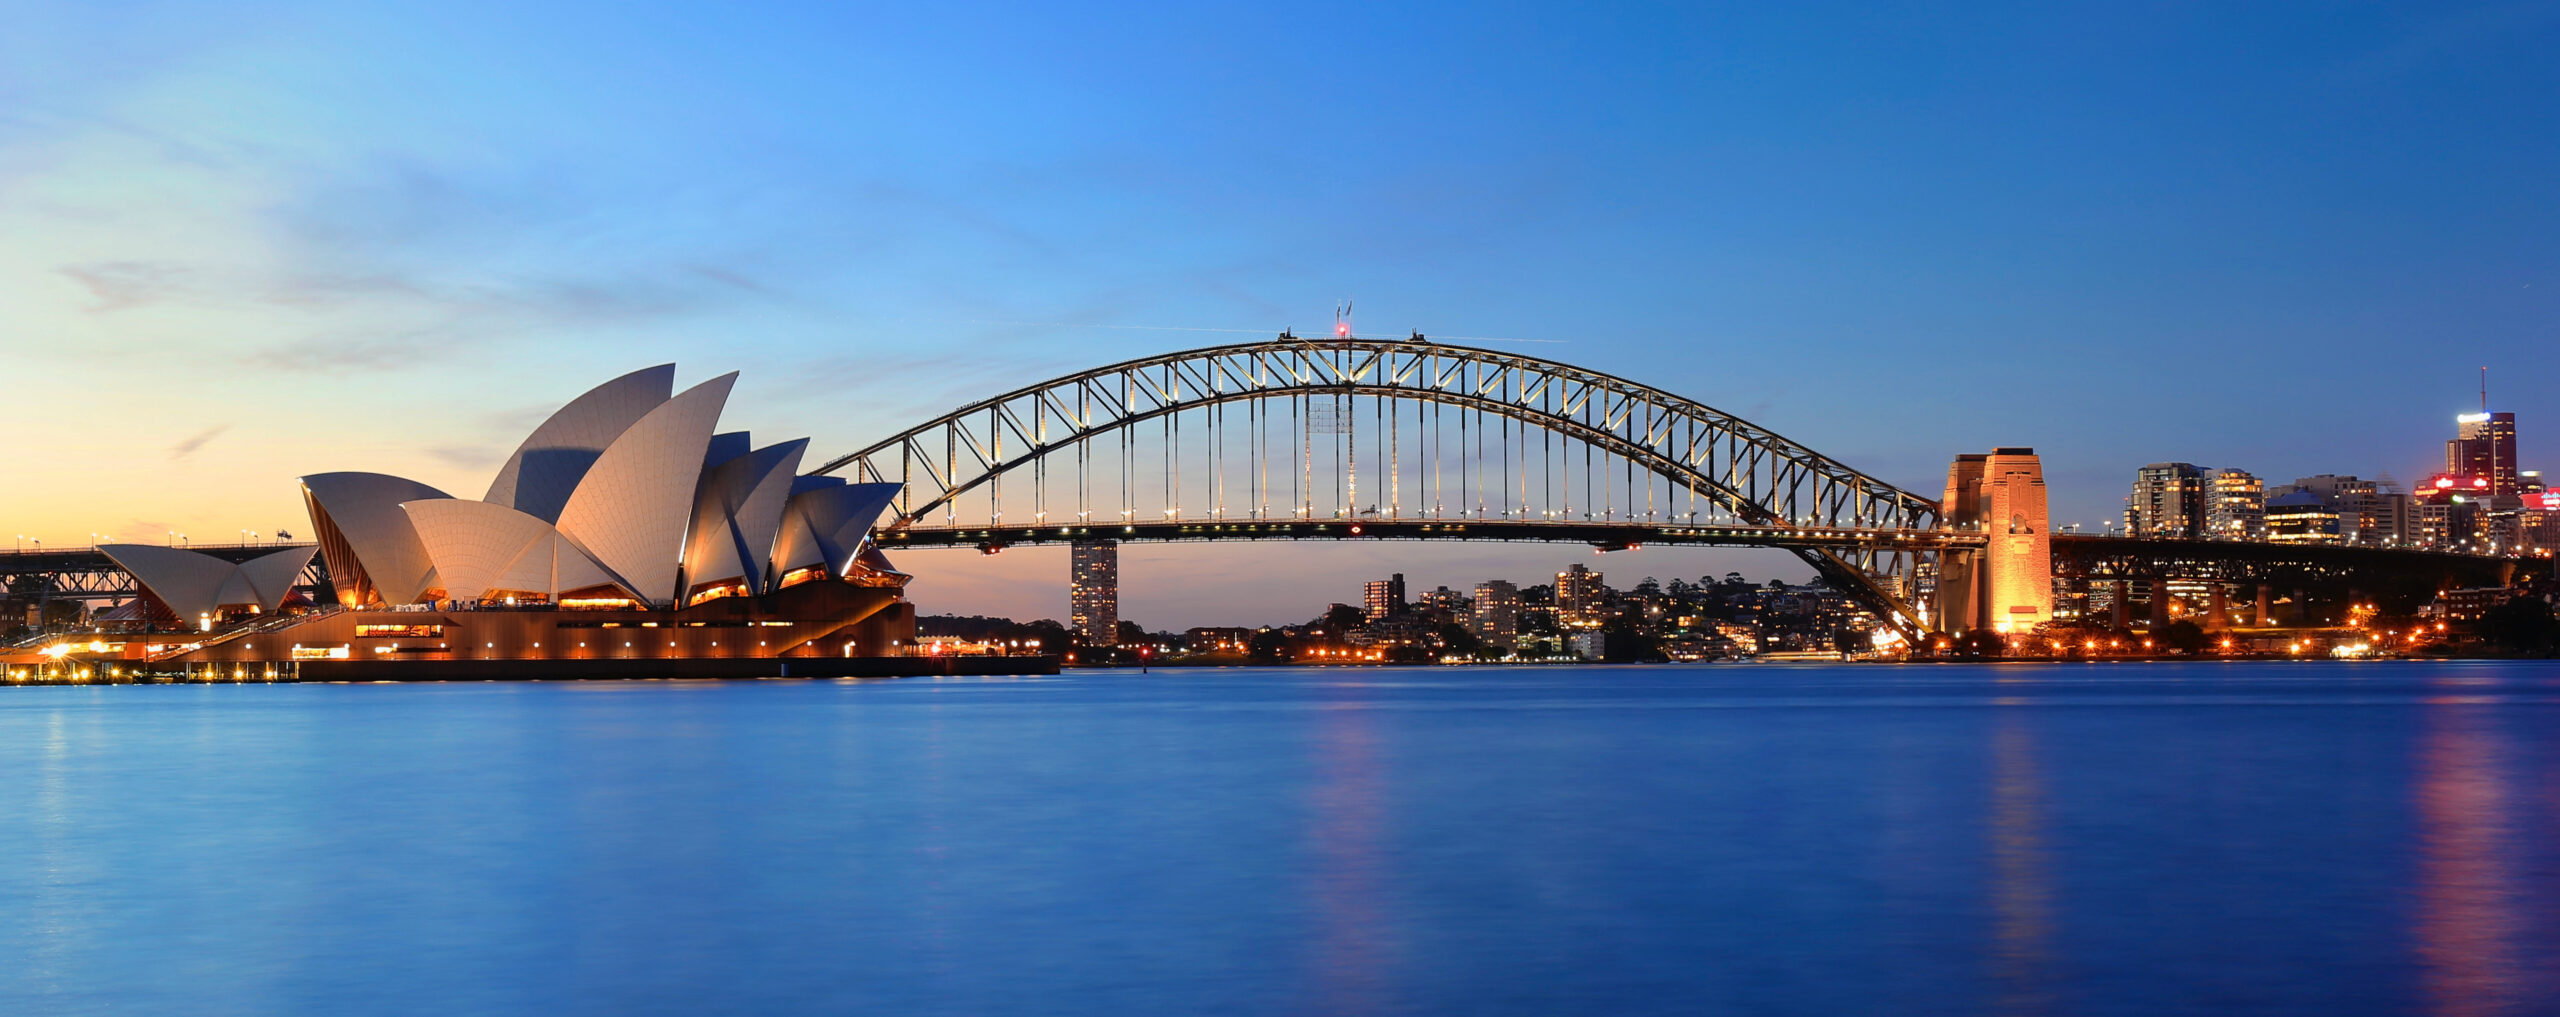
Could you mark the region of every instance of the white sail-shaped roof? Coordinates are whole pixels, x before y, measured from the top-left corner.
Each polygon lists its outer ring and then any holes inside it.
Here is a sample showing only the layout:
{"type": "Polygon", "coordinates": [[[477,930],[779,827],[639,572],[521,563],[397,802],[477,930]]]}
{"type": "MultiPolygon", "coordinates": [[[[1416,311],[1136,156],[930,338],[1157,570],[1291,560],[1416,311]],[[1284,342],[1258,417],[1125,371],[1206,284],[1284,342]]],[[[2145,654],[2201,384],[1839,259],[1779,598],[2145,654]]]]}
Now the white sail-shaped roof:
{"type": "Polygon", "coordinates": [[[750,431],[714,433],[707,447],[705,460],[703,466],[706,471],[718,465],[748,454],[753,450],[752,440],[750,431]]]}
{"type": "Polygon", "coordinates": [[[557,522],[576,488],[607,448],[623,433],[669,399],[673,386],[674,364],[665,364],[633,372],[590,390],[563,407],[537,428],[503,465],[483,501],[512,507],[549,522],[557,522]]]}
{"type": "Polygon", "coordinates": [[[443,492],[419,482],[377,473],[343,472],[305,476],[301,481],[323,555],[342,603],[370,603],[366,591],[392,605],[414,602],[433,583],[433,563],[418,540],[409,518],[399,507],[404,502],[450,498],[443,492]]]}
{"type": "Polygon", "coordinates": [[[563,592],[619,583],[547,522],[505,506],[462,500],[430,500],[401,506],[411,517],[423,544],[436,561],[438,578],[447,599],[471,601],[518,593],[556,598],[563,592]]]}
{"type": "Polygon", "coordinates": [[[257,602],[264,611],[275,611],[291,593],[295,581],[308,566],[317,550],[313,545],[276,551],[241,563],[236,570],[257,598],[257,602]]]}
{"type": "Polygon", "coordinates": [[[684,586],[687,593],[708,583],[742,580],[756,593],[765,588],[765,553],[772,547],[798,466],[809,442],[804,438],[758,450],[721,462],[704,475],[697,497],[684,555],[684,586]]]}
{"type": "Polygon", "coordinates": [[[737,376],[734,371],[690,388],[649,411],[605,448],[570,495],[557,520],[559,531],[592,553],[600,564],[648,601],[662,604],[678,596],[679,562],[712,431],[737,376]]]}
{"type": "Polygon", "coordinates": [[[291,593],[293,582],[317,551],[308,545],[281,550],[238,564],[198,551],[153,545],[113,544],[97,547],[175,614],[181,622],[193,622],[198,616],[215,613],[227,607],[253,606],[264,612],[276,610],[291,593]]]}
{"type": "Polygon", "coordinates": [[[903,486],[895,483],[869,483],[808,487],[790,498],[770,556],[773,576],[777,581],[785,573],[813,566],[823,566],[833,574],[843,574],[864,538],[903,486]]]}

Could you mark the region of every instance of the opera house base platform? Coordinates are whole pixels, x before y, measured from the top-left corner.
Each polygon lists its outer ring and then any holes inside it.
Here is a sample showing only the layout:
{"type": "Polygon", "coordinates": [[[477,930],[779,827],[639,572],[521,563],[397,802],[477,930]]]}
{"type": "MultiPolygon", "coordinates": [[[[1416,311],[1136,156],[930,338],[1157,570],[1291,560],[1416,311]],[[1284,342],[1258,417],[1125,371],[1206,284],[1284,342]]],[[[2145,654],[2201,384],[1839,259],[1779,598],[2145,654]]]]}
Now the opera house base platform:
{"type": "Polygon", "coordinates": [[[915,655],[891,657],[548,660],[308,661],[274,664],[202,664],[186,667],[132,668],[104,661],[67,661],[45,666],[18,666],[0,671],[0,685],[79,685],[102,684],[614,680],[849,679],[883,679],[913,677],[979,677],[1057,675],[1059,658],[1048,656],[915,655]]]}
{"type": "Polygon", "coordinates": [[[306,682],[688,679],[966,677],[1058,674],[1059,664],[1054,656],[916,656],[893,657],[711,658],[547,660],[310,661],[293,668],[291,680],[306,682]]]}
{"type": "Polygon", "coordinates": [[[1058,661],[1042,656],[958,656],[914,653],[914,613],[896,588],[818,580],[760,596],[723,597],[678,610],[583,610],[498,606],[319,611],[285,616],[190,643],[185,635],[128,635],[64,641],[58,654],[25,676],[43,680],[312,681],[405,681],[595,679],[844,678],[1055,674],[1058,661]]]}

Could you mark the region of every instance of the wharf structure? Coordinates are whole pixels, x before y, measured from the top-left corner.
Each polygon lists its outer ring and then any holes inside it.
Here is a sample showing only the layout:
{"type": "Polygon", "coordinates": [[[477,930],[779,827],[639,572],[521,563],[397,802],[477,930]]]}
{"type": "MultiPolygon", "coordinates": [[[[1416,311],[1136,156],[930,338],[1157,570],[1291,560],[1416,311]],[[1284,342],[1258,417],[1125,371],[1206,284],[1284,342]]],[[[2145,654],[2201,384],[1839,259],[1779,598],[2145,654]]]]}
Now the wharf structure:
{"type": "Polygon", "coordinates": [[[674,365],[659,365],[616,378],[574,399],[535,429],[504,463],[480,500],[463,499],[407,478],[364,472],[321,473],[300,478],[316,542],[237,562],[182,548],[114,543],[97,549],[133,575],[140,596],[102,619],[100,632],[53,642],[34,663],[89,664],[92,671],[356,678],[708,677],[1017,672],[1042,669],[1036,658],[972,665],[914,657],[914,613],[903,594],[908,581],[870,541],[870,531],[902,485],[798,474],[806,438],[755,447],[748,434],[715,429],[736,375],[732,372],[674,393],[674,365]],[[317,556],[327,581],[296,587],[317,556]]]}

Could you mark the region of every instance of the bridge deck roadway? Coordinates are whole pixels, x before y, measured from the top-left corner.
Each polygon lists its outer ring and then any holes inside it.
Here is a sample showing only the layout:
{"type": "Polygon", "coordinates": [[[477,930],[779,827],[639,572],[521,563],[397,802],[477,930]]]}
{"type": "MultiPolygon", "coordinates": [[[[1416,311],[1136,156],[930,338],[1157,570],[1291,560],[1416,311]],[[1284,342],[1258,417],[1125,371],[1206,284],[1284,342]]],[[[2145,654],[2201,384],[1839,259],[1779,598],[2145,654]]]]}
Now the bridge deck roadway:
{"type": "MultiPolygon", "coordinates": [[[[103,553],[87,546],[65,548],[0,549],[0,576],[51,573],[71,573],[101,571],[123,571],[103,553]]],[[[248,544],[195,544],[182,548],[214,556],[230,562],[243,562],[268,554],[295,548],[313,546],[306,542],[272,542],[248,544]]]]}
{"type": "Polygon", "coordinates": [[[1335,519],[1316,521],[1180,521],[1061,525],[919,526],[879,531],[874,538],[880,548],[973,546],[994,547],[1098,541],[1145,542],[1318,539],[1393,540],[1454,540],[1581,543],[1609,549],[1649,544],[1829,549],[1861,548],[1921,551],[1980,546],[1986,538],[1976,531],[1836,529],[1806,527],[1479,520],[1335,519]]]}

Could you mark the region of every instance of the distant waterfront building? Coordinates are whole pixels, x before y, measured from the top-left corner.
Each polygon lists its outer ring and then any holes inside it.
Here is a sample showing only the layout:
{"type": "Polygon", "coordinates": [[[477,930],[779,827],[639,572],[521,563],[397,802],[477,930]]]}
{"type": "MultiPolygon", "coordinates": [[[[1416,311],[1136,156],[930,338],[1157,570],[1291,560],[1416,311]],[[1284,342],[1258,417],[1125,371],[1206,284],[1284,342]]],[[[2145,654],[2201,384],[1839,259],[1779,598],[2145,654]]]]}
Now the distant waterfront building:
{"type": "Polygon", "coordinates": [[[2316,493],[2305,490],[2298,490],[2267,501],[2265,509],[2266,539],[2279,543],[2335,544],[2341,542],[2339,512],[2316,493]]]}
{"type": "Polygon", "coordinates": [[[1607,589],[1603,581],[1603,574],[1592,570],[1579,562],[1556,575],[1555,599],[1559,625],[1566,628],[1597,628],[1604,624],[1607,589]]]}
{"type": "Polygon", "coordinates": [[[2411,543],[2414,524],[2414,501],[2407,492],[2391,489],[2378,489],[2360,496],[2352,507],[2357,517],[2353,530],[2344,532],[2346,539],[2353,543],[2374,546],[2401,546],[2411,543]]]}
{"type": "Polygon", "coordinates": [[[1185,649],[1192,653],[1241,653],[1249,650],[1252,638],[1258,633],[1255,629],[1240,627],[1194,627],[1185,631],[1185,649]]]}
{"type": "Polygon", "coordinates": [[[1118,566],[1116,541],[1074,543],[1071,548],[1071,628],[1087,647],[1118,646],[1118,566]]]}
{"type": "Polygon", "coordinates": [[[2416,542],[2421,546],[2440,549],[2458,550],[2485,544],[2489,516],[2485,499],[2458,494],[2449,494],[2419,499],[2415,514],[2416,542]]]}
{"type": "Polygon", "coordinates": [[[2136,537],[2190,539],[2203,535],[2206,527],[2206,487],[2203,470],[2194,464],[2181,462],[2161,462],[2147,465],[2139,469],[2128,500],[2125,516],[2128,535],[2136,537]]]}
{"type": "Polygon", "coordinates": [[[2212,538],[2230,540],[2255,540],[2263,534],[2266,493],[2263,482],[2257,477],[2240,469],[2226,468],[2213,471],[2207,481],[2207,532],[2212,538]]]}
{"type": "Polygon", "coordinates": [[[1478,640],[1486,644],[1507,648],[1515,644],[1518,632],[1521,607],[1520,591],[1515,584],[1504,580],[1489,580],[1475,585],[1469,627],[1478,640]]]}
{"type": "Polygon", "coordinates": [[[1466,594],[1443,585],[1422,594],[1418,599],[1418,604],[1424,609],[1447,620],[1463,620],[1466,616],[1466,594]]]}
{"type": "Polygon", "coordinates": [[[2377,546],[2399,546],[2410,542],[2411,508],[2409,496],[2397,490],[2396,482],[2367,480],[2351,475],[2326,474],[2297,478],[2292,482],[2269,490],[2270,499],[2304,492],[2316,496],[2338,515],[2339,542],[2377,546]]]}
{"type": "Polygon", "coordinates": [[[1389,579],[1371,581],[1365,584],[1363,601],[1364,613],[1367,619],[1372,622],[1380,621],[1403,613],[1406,606],[1406,590],[1403,573],[1394,573],[1389,579]]]}
{"type": "Polygon", "coordinates": [[[2521,478],[2519,474],[2514,414],[2506,412],[2483,412],[2457,415],[2457,437],[2447,442],[2445,473],[2456,476],[2488,478],[2489,493],[2492,497],[2521,494],[2521,478]]]}
{"type": "Polygon", "coordinates": [[[2528,555],[2560,548],[2560,503],[2560,498],[2550,498],[2538,491],[2528,502],[2527,507],[2516,512],[2511,536],[2515,546],[2528,555]]]}

